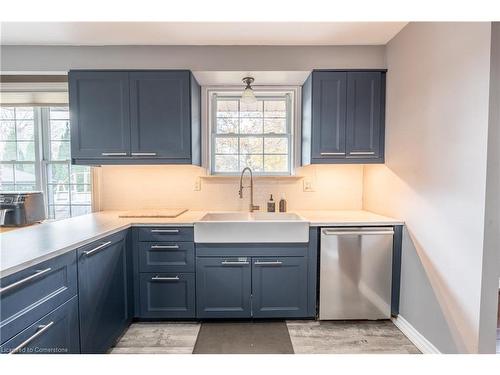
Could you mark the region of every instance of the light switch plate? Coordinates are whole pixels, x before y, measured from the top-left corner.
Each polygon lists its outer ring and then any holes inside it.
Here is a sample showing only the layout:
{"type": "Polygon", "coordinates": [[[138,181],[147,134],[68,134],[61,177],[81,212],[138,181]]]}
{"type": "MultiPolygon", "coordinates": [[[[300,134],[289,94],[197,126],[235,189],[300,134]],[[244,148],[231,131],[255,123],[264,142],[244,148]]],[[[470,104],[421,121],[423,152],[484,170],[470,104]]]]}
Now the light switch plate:
{"type": "Polygon", "coordinates": [[[314,192],[314,189],[313,184],[311,180],[306,178],[306,179],[303,180],[303,191],[306,192],[314,192]]]}
{"type": "Polygon", "coordinates": [[[200,191],[201,189],[201,179],[200,177],[196,177],[195,179],[194,186],[194,191],[200,191]]]}

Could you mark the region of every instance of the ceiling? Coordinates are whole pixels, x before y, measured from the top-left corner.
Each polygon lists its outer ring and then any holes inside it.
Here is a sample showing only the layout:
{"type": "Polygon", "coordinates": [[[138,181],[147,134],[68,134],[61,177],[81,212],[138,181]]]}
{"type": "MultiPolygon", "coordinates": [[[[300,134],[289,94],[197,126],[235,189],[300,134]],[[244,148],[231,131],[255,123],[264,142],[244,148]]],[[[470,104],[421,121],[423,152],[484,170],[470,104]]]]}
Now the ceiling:
{"type": "Polygon", "coordinates": [[[396,35],[407,23],[403,22],[238,22],[1,22],[0,41],[2,45],[83,45],[87,46],[100,45],[384,45],[396,35]]]}

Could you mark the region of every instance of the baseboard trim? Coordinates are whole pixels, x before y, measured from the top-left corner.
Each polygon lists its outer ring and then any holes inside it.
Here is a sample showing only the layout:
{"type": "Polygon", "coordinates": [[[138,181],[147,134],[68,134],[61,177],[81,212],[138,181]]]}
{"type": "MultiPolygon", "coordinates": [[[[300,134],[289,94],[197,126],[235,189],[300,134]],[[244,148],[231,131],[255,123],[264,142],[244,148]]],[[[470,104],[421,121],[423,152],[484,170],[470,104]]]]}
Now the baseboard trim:
{"type": "Polygon", "coordinates": [[[424,354],[441,354],[441,352],[428,340],[406,320],[401,316],[394,318],[390,318],[393,322],[408,339],[424,354]]]}

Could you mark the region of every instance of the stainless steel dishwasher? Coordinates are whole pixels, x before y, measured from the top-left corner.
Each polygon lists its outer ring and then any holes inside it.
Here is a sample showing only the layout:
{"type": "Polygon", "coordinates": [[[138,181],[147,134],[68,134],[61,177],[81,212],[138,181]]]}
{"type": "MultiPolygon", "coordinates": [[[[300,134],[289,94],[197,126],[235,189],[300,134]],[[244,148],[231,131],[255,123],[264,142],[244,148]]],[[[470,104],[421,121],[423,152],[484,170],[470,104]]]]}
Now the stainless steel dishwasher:
{"type": "Polygon", "coordinates": [[[321,233],[320,260],[320,293],[319,316],[320,320],[368,319],[372,320],[390,318],[391,312],[391,292],[393,239],[394,231],[392,227],[338,227],[336,228],[322,228],[321,233]]]}

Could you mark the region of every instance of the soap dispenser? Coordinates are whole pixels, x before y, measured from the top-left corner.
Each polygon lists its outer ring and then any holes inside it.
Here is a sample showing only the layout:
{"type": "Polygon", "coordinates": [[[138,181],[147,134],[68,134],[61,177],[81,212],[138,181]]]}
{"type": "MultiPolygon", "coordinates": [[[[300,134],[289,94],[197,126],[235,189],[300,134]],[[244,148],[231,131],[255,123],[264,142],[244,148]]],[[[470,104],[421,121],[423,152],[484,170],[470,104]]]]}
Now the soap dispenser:
{"type": "Polygon", "coordinates": [[[267,203],[267,212],[274,212],[276,211],[276,207],[275,202],[273,199],[273,197],[271,193],[269,201],[267,203]]]}
{"type": "Polygon", "coordinates": [[[279,202],[279,212],[283,212],[282,213],[286,212],[287,208],[287,202],[283,193],[279,202]]]}

